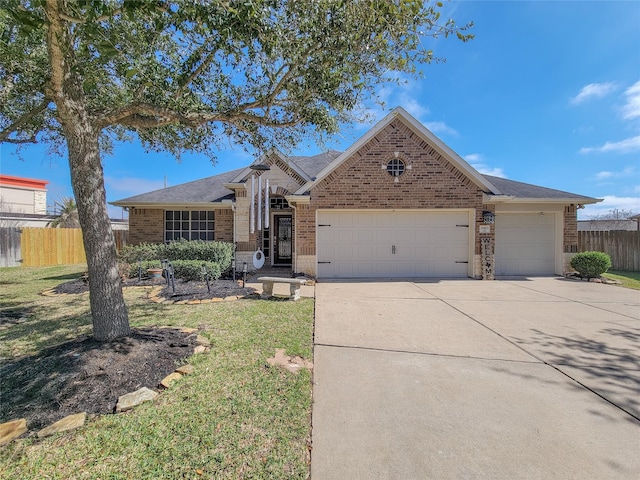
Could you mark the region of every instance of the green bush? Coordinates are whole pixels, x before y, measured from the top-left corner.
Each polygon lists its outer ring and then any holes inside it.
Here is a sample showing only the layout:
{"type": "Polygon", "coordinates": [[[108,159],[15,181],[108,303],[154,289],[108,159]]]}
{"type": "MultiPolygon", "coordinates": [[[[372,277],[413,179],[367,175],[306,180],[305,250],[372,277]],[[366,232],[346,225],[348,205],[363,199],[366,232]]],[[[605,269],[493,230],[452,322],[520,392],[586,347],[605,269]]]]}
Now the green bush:
{"type": "Polygon", "coordinates": [[[221,275],[221,270],[219,264],[214,262],[206,262],[195,260],[177,260],[172,263],[174,270],[174,277],[185,280],[204,280],[203,269],[202,270],[203,264],[211,280],[217,280],[221,275]]]}
{"type": "MultiPolygon", "coordinates": [[[[174,278],[188,281],[193,280],[204,280],[202,268],[204,264],[210,280],[217,280],[221,275],[221,270],[219,264],[212,262],[206,262],[195,260],[176,260],[171,263],[174,269],[174,278]]],[[[143,278],[147,276],[147,269],[162,268],[160,261],[148,261],[141,261],[142,274],[143,278]]],[[[134,278],[138,276],[138,262],[131,264],[127,264],[126,272],[129,278],[134,278]]]]}
{"type": "Polygon", "coordinates": [[[611,261],[609,255],[603,252],[591,251],[578,253],[573,257],[570,263],[571,267],[575,269],[581,276],[587,278],[598,277],[607,271],[611,266],[611,261]]]}
{"type": "Polygon", "coordinates": [[[136,245],[128,245],[122,248],[118,254],[119,261],[126,264],[137,264],[138,260],[159,260],[162,258],[162,254],[161,250],[164,246],[164,244],[154,243],[143,243],[136,245]]]}
{"type": "MultiPolygon", "coordinates": [[[[161,262],[157,260],[143,260],[141,263],[142,273],[142,277],[147,277],[147,269],[158,268],[162,268],[161,262]]],[[[137,261],[133,263],[127,263],[126,271],[129,278],[134,278],[138,276],[138,265],[137,261]]]]}
{"type": "Polygon", "coordinates": [[[119,258],[121,262],[131,264],[137,264],[139,259],[144,261],[151,260],[159,260],[167,259],[173,263],[179,260],[184,260],[217,263],[221,271],[225,271],[230,267],[233,256],[234,248],[233,244],[225,242],[196,240],[192,241],[182,240],[171,242],[167,244],[153,244],[145,243],[137,245],[127,246],[120,251],[119,258]]]}

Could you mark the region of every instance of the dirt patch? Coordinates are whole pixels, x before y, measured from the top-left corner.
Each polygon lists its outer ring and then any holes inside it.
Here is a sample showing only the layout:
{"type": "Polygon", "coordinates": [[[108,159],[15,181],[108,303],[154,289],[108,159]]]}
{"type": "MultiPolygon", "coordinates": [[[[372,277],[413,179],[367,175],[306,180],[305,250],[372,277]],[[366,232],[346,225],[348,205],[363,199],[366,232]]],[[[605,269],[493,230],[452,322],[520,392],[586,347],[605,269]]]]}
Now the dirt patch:
{"type": "MultiPolygon", "coordinates": [[[[202,281],[185,281],[178,279],[175,280],[174,285],[167,286],[165,279],[143,279],[139,281],[138,279],[128,279],[122,283],[124,287],[139,286],[159,286],[163,287],[159,295],[164,298],[171,301],[190,300],[201,300],[213,298],[223,298],[231,296],[244,297],[255,293],[255,289],[247,287],[243,288],[241,281],[223,280],[210,281],[208,287],[206,282],[202,281]]],[[[78,279],[61,284],[51,291],[55,294],[81,294],[89,291],[88,283],[82,279],[78,279]]]]}
{"type": "Polygon", "coordinates": [[[29,429],[40,429],[68,415],[85,411],[90,414],[104,414],[113,413],[118,397],[145,386],[156,390],[159,383],[165,376],[174,371],[184,358],[192,355],[196,344],[197,333],[188,334],[175,329],[148,327],[133,330],[130,337],[107,343],[97,342],[91,338],[83,338],[46,349],[36,355],[22,358],[0,367],[2,386],[0,390],[0,423],[19,418],[26,418],[29,429]]]}

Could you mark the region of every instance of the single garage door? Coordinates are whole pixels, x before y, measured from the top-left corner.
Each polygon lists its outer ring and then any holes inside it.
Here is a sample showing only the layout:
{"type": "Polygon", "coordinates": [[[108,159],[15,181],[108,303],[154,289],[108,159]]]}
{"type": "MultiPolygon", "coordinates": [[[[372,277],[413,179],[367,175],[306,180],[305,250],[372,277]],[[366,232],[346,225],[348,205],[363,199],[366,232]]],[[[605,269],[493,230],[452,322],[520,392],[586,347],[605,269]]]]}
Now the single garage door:
{"type": "Polygon", "coordinates": [[[317,222],[317,254],[319,278],[402,277],[466,277],[468,273],[469,249],[469,214],[465,211],[434,212],[430,211],[318,211],[317,222]]]}
{"type": "Polygon", "coordinates": [[[497,213],[495,219],[495,275],[553,275],[555,271],[555,214],[503,214],[497,213]]]}

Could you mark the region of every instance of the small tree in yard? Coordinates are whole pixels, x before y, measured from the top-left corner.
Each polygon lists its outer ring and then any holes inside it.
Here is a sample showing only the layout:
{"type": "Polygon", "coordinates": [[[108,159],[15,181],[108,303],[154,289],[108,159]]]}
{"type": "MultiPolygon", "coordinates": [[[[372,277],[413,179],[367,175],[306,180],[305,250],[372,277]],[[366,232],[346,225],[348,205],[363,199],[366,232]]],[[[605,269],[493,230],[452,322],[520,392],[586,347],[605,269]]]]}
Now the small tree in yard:
{"type": "Polygon", "coordinates": [[[100,0],[0,0],[0,141],[18,144],[46,142],[54,152],[68,154],[73,188],[87,256],[94,338],[108,341],[131,333],[117,268],[115,245],[107,211],[101,156],[113,143],[136,135],[148,150],[171,152],[177,156],[186,151],[210,154],[219,142],[231,138],[235,143],[263,150],[275,146],[288,148],[309,134],[330,135],[383,82],[392,81],[395,74],[418,74],[415,64],[433,61],[432,52],[423,46],[424,36],[453,35],[464,41],[472,37],[450,20],[440,23],[441,2],[374,0],[337,1],[333,0],[100,0]]]}

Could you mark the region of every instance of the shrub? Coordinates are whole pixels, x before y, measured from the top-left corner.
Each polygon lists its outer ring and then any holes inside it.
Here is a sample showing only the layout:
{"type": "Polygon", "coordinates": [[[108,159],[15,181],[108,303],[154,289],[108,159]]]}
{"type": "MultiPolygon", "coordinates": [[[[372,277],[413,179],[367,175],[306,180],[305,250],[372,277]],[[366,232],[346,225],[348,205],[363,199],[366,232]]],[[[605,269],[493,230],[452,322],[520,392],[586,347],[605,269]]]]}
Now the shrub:
{"type": "Polygon", "coordinates": [[[179,260],[197,261],[204,262],[213,262],[218,264],[221,271],[225,271],[230,267],[233,256],[234,248],[233,244],[225,242],[209,241],[198,240],[189,241],[183,239],[178,241],[174,241],[167,244],[152,244],[146,243],[124,247],[119,254],[119,258],[121,262],[135,265],[140,258],[144,261],[151,260],[158,260],[167,259],[173,263],[179,260]]]}
{"type": "Polygon", "coordinates": [[[203,269],[203,264],[207,272],[212,280],[217,280],[221,275],[221,270],[219,264],[214,262],[206,262],[195,260],[177,260],[172,262],[174,269],[174,277],[188,281],[191,280],[204,280],[203,269]]]}
{"type": "Polygon", "coordinates": [[[191,241],[183,240],[179,240],[163,245],[162,253],[163,257],[172,261],[181,260],[195,260],[218,263],[223,271],[230,267],[233,256],[233,244],[225,242],[195,240],[191,241]]]}
{"type": "Polygon", "coordinates": [[[164,246],[163,244],[155,243],[143,243],[136,245],[127,245],[121,249],[118,255],[120,262],[127,264],[136,264],[136,269],[138,260],[140,259],[144,261],[157,260],[162,259],[161,250],[164,246]]]}
{"type": "Polygon", "coordinates": [[[591,251],[578,253],[573,257],[570,263],[571,267],[575,269],[581,276],[587,278],[598,277],[607,271],[611,266],[611,261],[609,255],[603,252],[591,251]]]}
{"type": "MultiPolygon", "coordinates": [[[[147,270],[154,268],[162,268],[161,262],[157,260],[143,260],[141,263],[142,272],[142,276],[145,277],[147,276],[147,270]]],[[[133,263],[128,263],[124,265],[128,265],[125,270],[129,278],[133,278],[138,276],[138,265],[137,261],[133,263]]]]}

